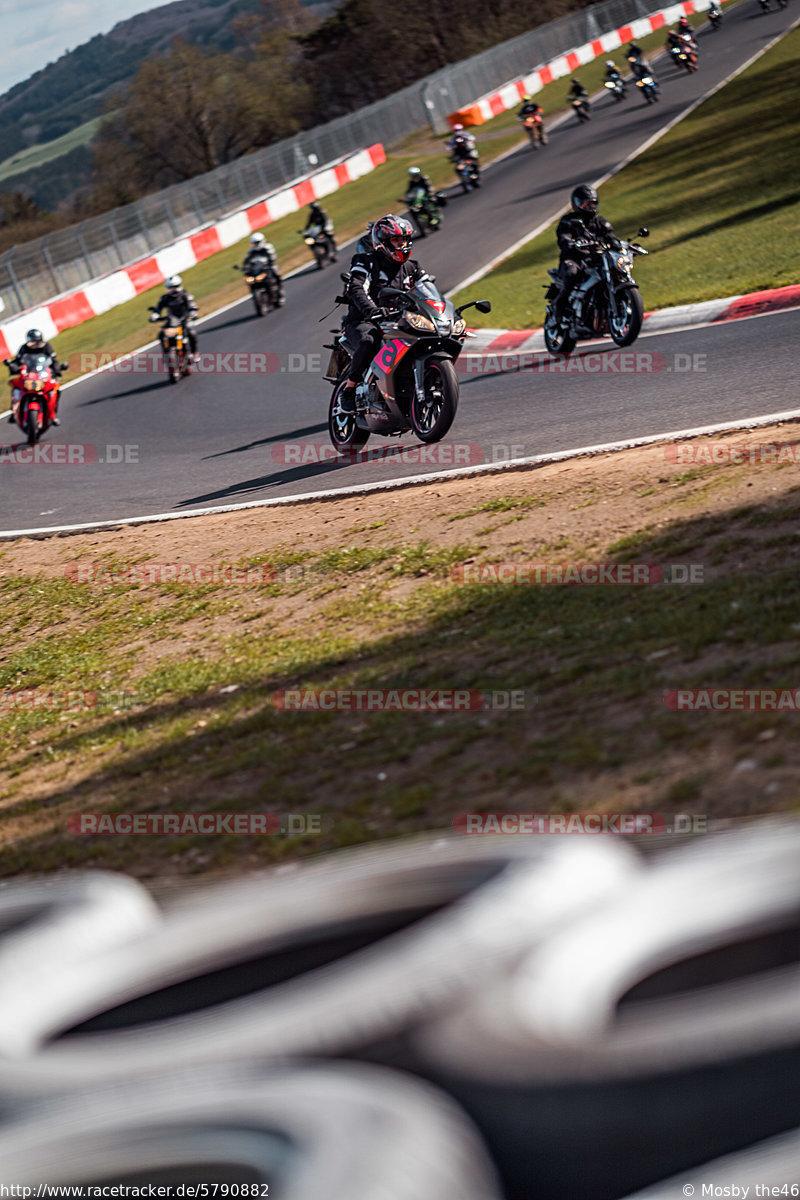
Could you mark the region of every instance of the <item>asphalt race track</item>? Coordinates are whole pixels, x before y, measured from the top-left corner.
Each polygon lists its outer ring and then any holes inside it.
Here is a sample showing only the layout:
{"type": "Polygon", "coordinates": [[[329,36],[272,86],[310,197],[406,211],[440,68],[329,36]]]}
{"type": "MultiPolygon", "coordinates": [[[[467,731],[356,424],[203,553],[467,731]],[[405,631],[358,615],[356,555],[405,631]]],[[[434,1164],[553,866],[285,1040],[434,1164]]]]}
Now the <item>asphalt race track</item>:
{"type": "MultiPolygon", "coordinates": [[[[153,352],[133,372],[129,361],[68,388],[62,395],[60,428],[49,431],[42,443],[86,446],[72,463],[18,462],[0,456],[3,479],[0,531],[45,528],[271,499],[430,472],[430,461],[414,463],[395,452],[413,441],[372,438],[367,448],[389,456],[355,463],[326,461],[329,387],[321,378],[329,353],[321,348],[339,317],[325,319],[339,286],[338,266],[319,272],[310,267],[287,281],[287,307],[258,320],[248,298],[200,325],[200,351],[219,368],[169,386],[153,352]],[[241,355],[262,355],[262,370],[248,373],[249,360],[241,355]]],[[[545,453],[785,410],[792,407],[796,372],[789,349],[800,333],[800,312],[796,311],[638,339],[622,373],[619,352],[607,341],[608,361],[601,370],[596,346],[580,346],[571,370],[507,370],[500,374],[463,373],[459,413],[434,469],[470,462],[545,453]]],[[[441,231],[419,243],[416,254],[445,292],[563,207],[574,183],[597,179],[791,24],[788,10],[761,15],[754,0],[745,0],[726,13],[721,33],[700,28],[701,70],[690,76],[658,63],[662,102],[649,107],[631,92],[622,104],[601,96],[585,126],[570,117],[553,131],[546,150],[519,149],[486,171],[483,189],[468,196],[453,195],[441,231]]],[[[3,424],[1,437],[5,447],[23,445],[18,428],[3,424]]],[[[658,245],[658,211],[640,214],[658,245]]],[[[473,295],[491,297],[491,290],[477,283],[473,295]]],[[[396,206],[388,195],[386,212],[396,206]]]]}

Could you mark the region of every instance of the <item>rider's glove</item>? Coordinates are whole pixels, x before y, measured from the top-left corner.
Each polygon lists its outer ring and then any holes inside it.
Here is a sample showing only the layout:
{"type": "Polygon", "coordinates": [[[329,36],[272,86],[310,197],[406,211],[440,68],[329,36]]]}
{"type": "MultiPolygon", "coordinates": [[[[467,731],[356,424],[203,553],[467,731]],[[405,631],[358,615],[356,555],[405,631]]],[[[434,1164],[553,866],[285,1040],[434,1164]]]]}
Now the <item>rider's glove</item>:
{"type": "Polygon", "coordinates": [[[149,317],[149,322],[153,323],[154,322],[158,321],[160,318],[158,314],[154,313],[152,313],[149,317]]]}

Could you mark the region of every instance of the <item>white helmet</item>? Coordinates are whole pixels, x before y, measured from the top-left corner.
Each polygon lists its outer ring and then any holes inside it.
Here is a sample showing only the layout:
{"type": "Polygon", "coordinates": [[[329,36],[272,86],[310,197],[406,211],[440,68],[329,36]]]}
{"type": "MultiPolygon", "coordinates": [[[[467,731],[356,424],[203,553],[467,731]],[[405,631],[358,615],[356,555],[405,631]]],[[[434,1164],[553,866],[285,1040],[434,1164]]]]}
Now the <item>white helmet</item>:
{"type": "Polygon", "coordinates": [[[256,247],[262,247],[265,242],[265,236],[259,232],[255,232],[250,237],[250,245],[256,247]]]}
{"type": "Polygon", "coordinates": [[[455,133],[463,131],[464,127],[462,123],[457,123],[453,125],[453,130],[455,133]]]}
{"type": "Polygon", "coordinates": [[[179,290],[182,286],[182,277],[179,275],[173,275],[164,280],[164,284],[167,290],[179,290]]]}
{"type": "Polygon", "coordinates": [[[609,67],[615,67],[615,65],[614,60],[606,60],[606,66],[609,67]]]}

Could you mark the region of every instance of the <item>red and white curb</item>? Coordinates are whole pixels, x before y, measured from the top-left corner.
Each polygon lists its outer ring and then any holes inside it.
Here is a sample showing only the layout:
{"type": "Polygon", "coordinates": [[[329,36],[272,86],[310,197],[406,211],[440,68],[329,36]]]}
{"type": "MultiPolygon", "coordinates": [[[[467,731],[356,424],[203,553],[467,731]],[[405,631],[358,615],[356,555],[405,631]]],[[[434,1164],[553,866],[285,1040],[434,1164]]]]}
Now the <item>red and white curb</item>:
{"type": "Polygon", "coordinates": [[[187,235],[157,252],[16,317],[0,325],[0,358],[9,357],[23,343],[28,328],[39,327],[48,341],[64,330],[80,324],[134,298],[141,293],[159,285],[166,276],[187,270],[219,251],[235,244],[259,229],[326,196],[370,172],[387,158],[382,144],[375,144],[344,159],[209,226],[187,235]]]}
{"type": "MultiPolygon", "coordinates": [[[[771,289],[730,297],[671,307],[645,314],[642,334],[652,334],[746,318],[786,310],[800,306],[800,283],[775,289],[771,289]]],[[[542,330],[477,329],[465,348],[465,353],[489,356],[503,356],[546,351],[542,330]]]]}
{"type": "Polygon", "coordinates": [[[531,73],[515,80],[467,105],[447,117],[449,123],[479,124],[518,106],[523,95],[534,95],[556,79],[572,74],[582,66],[612,52],[625,44],[647,36],[678,21],[682,16],[707,11],[710,0],[682,0],[682,2],[666,7],[607,33],[537,68],[531,73]]]}

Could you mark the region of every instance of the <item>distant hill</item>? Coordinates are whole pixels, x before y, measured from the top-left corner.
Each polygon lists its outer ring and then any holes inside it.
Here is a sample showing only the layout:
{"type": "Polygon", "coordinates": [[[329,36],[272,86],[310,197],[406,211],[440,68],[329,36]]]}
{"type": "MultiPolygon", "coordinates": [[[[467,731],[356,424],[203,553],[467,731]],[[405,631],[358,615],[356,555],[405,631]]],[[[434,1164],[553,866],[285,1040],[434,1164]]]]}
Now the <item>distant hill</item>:
{"type": "MultiPolygon", "coordinates": [[[[49,142],[67,133],[102,113],[110,94],[133,77],[143,60],[166,52],[177,34],[187,41],[215,51],[232,50],[235,40],[232,28],[235,18],[258,11],[260,0],[177,0],[171,3],[120,22],[108,34],[98,35],[37,72],[0,97],[0,163],[28,147],[49,142]]],[[[329,0],[305,0],[306,6],[322,19],[331,8],[329,0]]]]}

